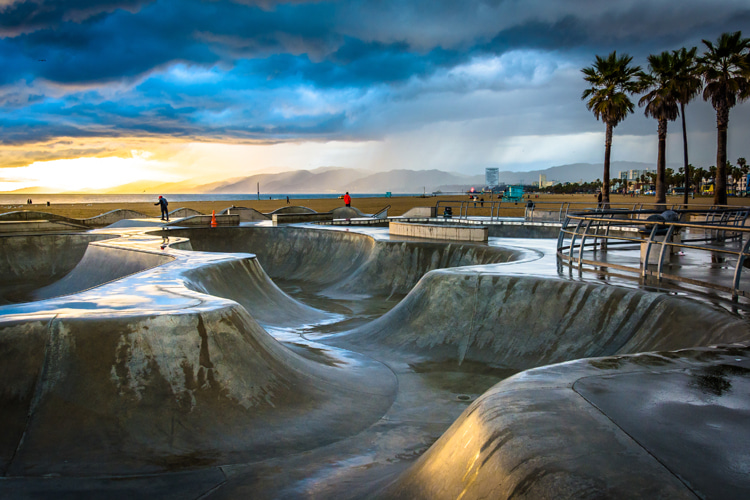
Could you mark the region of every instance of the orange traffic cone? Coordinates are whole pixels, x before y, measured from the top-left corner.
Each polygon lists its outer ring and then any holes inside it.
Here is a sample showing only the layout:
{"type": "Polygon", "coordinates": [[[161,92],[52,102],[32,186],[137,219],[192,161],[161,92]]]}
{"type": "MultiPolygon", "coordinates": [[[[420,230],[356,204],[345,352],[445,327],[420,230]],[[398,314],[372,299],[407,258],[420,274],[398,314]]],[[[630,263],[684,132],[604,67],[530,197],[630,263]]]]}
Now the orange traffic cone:
{"type": "Polygon", "coordinates": [[[212,210],[212,216],[210,226],[213,227],[217,227],[217,222],[215,214],[215,210],[212,210]]]}

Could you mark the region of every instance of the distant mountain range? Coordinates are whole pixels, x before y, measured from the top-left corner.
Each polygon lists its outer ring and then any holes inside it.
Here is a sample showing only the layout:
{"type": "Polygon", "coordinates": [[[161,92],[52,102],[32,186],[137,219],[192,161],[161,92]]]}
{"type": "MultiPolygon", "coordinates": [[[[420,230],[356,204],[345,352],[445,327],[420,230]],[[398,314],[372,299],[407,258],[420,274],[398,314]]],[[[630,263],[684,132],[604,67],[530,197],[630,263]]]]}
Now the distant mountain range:
{"type": "MultiPolygon", "coordinates": [[[[256,192],[259,183],[261,193],[277,194],[320,193],[342,193],[346,191],[361,193],[376,193],[389,191],[395,193],[429,193],[439,190],[444,192],[463,191],[471,187],[480,188],[485,186],[485,175],[468,175],[437,170],[394,170],[386,172],[373,173],[358,169],[328,167],[314,170],[301,170],[285,172],[277,174],[260,174],[199,187],[200,192],[222,194],[256,192]]],[[[529,184],[539,181],[539,175],[546,175],[547,181],[566,182],[590,182],[602,177],[603,164],[576,163],[527,172],[499,171],[499,182],[505,184],[529,184]]],[[[619,172],[634,169],[654,169],[653,165],[639,162],[611,162],[611,177],[617,177],[619,172]]],[[[670,165],[673,169],[679,167],[670,165]]]]}
{"type": "MultiPolygon", "coordinates": [[[[403,193],[462,192],[472,187],[479,188],[485,186],[485,174],[471,175],[435,170],[396,170],[375,173],[360,169],[337,167],[323,167],[313,170],[298,170],[269,174],[259,174],[207,184],[197,185],[193,182],[167,183],[158,184],[148,181],[140,181],[96,192],[103,194],[148,194],[171,193],[240,194],[256,193],[259,186],[261,194],[341,193],[348,191],[355,193],[403,193]]],[[[531,184],[539,181],[539,175],[545,175],[548,182],[589,182],[602,178],[603,164],[578,163],[551,167],[546,169],[523,172],[499,171],[499,183],[504,184],[531,184]]],[[[616,161],[611,163],[611,177],[616,178],[619,172],[634,169],[654,169],[654,164],[616,161]]],[[[55,193],[54,189],[36,187],[17,191],[15,193],[55,193]]],[[[667,165],[677,170],[680,165],[667,165]]]]}

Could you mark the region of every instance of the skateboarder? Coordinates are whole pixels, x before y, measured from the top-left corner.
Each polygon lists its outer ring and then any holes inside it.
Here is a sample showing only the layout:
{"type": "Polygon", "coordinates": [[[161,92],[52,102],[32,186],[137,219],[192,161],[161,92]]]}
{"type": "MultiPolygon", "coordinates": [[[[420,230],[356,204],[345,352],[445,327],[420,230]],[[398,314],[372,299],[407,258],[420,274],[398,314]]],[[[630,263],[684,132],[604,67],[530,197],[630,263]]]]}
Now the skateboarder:
{"type": "Polygon", "coordinates": [[[153,205],[159,205],[161,209],[161,220],[169,221],[168,211],[167,206],[168,208],[168,203],[166,199],[162,196],[159,196],[158,201],[153,205]]]}

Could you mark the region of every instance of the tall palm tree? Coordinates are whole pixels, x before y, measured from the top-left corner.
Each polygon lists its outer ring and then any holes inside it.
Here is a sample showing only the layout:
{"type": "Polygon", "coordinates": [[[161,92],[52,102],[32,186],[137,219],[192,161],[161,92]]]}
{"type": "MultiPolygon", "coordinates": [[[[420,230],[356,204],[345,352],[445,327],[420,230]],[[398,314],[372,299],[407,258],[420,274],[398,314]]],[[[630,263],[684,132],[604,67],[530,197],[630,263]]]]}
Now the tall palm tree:
{"type": "Polygon", "coordinates": [[[676,72],[674,56],[669,52],[662,52],[660,55],[648,55],[649,73],[641,72],[638,76],[643,89],[646,93],[639,101],[639,106],[645,107],[645,114],[658,120],[658,153],[655,192],[656,196],[655,203],[666,203],[666,185],[665,181],[667,125],[669,121],[674,121],[679,116],[679,111],[676,88],[674,81],[676,72]]]}
{"type": "Polygon", "coordinates": [[[592,86],[584,91],[580,99],[586,100],[586,108],[593,112],[597,120],[603,121],[606,127],[605,142],[605,152],[603,178],[603,203],[609,203],[610,197],[609,183],[610,179],[610,161],[613,130],[629,113],[633,112],[634,107],[628,96],[640,90],[636,76],[641,68],[637,66],[629,66],[633,58],[625,54],[619,58],[614,50],[610,55],[604,58],[597,55],[593,66],[584,68],[580,71],[584,74],[584,80],[592,86]]]}
{"type": "Polygon", "coordinates": [[[742,176],[742,172],[739,166],[735,166],[728,162],[727,163],[727,168],[728,172],[732,179],[732,185],[733,191],[735,196],[738,196],[738,186],[740,182],[742,176]]]}
{"type": "Polygon", "coordinates": [[[683,204],[688,205],[688,194],[690,187],[690,181],[691,177],[688,156],[688,145],[686,127],[685,106],[693,99],[698,96],[702,87],[702,82],[698,68],[696,54],[697,48],[693,47],[690,49],[683,48],[673,51],[673,56],[675,68],[674,82],[677,95],[677,100],[679,104],[682,125],[683,139],[684,173],[684,188],[683,204]]]}
{"type": "Polygon", "coordinates": [[[748,189],[747,175],[750,170],[750,167],[748,167],[747,160],[743,157],[737,158],[737,165],[739,169],[742,176],[745,177],[745,194],[747,193],[748,189]]]}
{"type": "Polygon", "coordinates": [[[703,95],[704,100],[710,100],[716,112],[717,128],[717,171],[714,188],[714,204],[723,205],[727,203],[726,185],[727,179],[726,165],[727,157],[727,133],[730,109],[738,103],[750,96],[749,83],[747,76],[750,72],[750,57],[747,53],[750,49],[750,39],[742,38],[741,31],[733,33],[723,33],[719,38],[716,45],[707,40],[703,40],[707,50],[699,60],[701,71],[705,84],[703,95]]]}
{"type": "Polygon", "coordinates": [[[692,179],[693,183],[696,187],[697,194],[702,194],[703,179],[704,179],[706,175],[706,171],[701,167],[695,167],[690,165],[692,172],[692,179]]]}

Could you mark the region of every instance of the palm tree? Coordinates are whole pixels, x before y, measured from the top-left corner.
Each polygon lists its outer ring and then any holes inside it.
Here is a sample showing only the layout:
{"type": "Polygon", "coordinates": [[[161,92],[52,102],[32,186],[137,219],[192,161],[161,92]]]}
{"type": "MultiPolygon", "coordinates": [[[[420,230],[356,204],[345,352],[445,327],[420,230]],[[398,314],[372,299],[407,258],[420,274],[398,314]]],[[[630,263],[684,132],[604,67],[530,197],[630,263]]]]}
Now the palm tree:
{"type": "Polygon", "coordinates": [[[665,172],[664,181],[665,182],[666,190],[669,191],[675,182],[675,173],[673,169],[671,168],[666,168],[665,172]]]}
{"type": "Polygon", "coordinates": [[[703,180],[706,175],[706,171],[701,167],[695,167],[690,165],[692,172],[692,179],[693,183],[696,187],[696,191],[700,194],[702,193],[703,180]]]}
{"type": "Polygon", "coordinates": [[[732,186],[735,197],[738,195],[738,185],[742,176],[741,167],[732,165],[730,162],[727,162],[727,170],[732,179],[732,186]]]}
{"type": "Polygon", "coordinates": [[[629,113],[633,112],[634,106],[627,95],[639,91],[639,84],[635,78],[641,68],[637,66],[629,66],[633,58],[625,54],[619,58],[614,50],[610,55],[604,58],[597,55],[593,66],[581,69],[585,79],[591,86],[582,93],[581,99],[586,101],[586,108],[593,112],[597,120],[603,121],[606,127],[605,142],[605,152],[603,178],[603,203],[609,203],[610,160],[613,130],[629,113]]]}
{"type": "Polygon", "coordinates": [[[647,92],[639,101],[639,106],[645,106],[645,114],[658,120],[658,150],[656,184],[655,189],[656,203],[666,203],[666,187],[665,180],[667,127],[668,121],[674,121],[679,116],[679,111],[676,88],[674,80],[676,74],[674,56],[668,52],[662,52],[661,54],[648,56],[649,69],[648,73],[641,72],[638,76],[643,89],[647,92]]]}
{"type": "Polygon", "coordinates": [[[748,189],[747,175],[750,170],[746,160],[743,156],[737,159],[737,166],[740,171],[740,173],[745,179],[745,193],[747,193],[748,189]]]}
{"type": "Polygon", "coordinates": [[[702,83],[698,69],[696,55],[697,48],[693,46],[690,50],[683,48],[673,51],[673,56],[675,68],[675,73],[673,81],[677,95],[677,100],[680,106],[680,112],[682,125],[683,139],[684,173],[684,188],[683,204],[688,205],[688,194],[690,187],[690,181],[691,177],[688,156],[688,145],[686,127],[685,106],[693,99],[698,96],[702,87],[702,83]]]}
{"type": "Polygon", "coordinates": [[[714,204],[723,205],[727,203],[726,185],[727,177],[726,167],[727,155],[727,133],[730,109],[738,103],[747,98],[750,93],[750,85],[747,76],[750,71],[750,57],[748,53],[750,46],[750,39],[742,38],[741,31],[733,33],[725,33],[721,35],[715,45],[707,40],[702,40],[706,47],[706,51],[699,61],[701,71],[705,84],[703,95],[704,100],[710,100],[716,112],[717,128],[717,158],[716,163],[718,167],[714,188],[714,204]]]}

